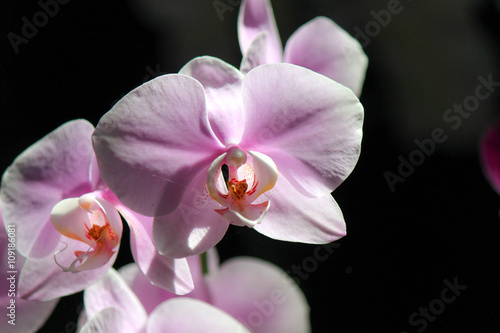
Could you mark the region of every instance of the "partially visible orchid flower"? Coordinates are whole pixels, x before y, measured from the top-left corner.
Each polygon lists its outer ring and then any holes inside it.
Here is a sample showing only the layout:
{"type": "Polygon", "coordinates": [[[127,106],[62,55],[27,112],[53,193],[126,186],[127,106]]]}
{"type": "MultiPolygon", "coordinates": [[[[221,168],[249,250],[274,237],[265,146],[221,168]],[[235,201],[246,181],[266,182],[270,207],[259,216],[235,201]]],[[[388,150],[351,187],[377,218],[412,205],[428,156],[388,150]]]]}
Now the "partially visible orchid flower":
{"type": "Polygon", "coordinates": [[[216,245],[223,237],[229,224],[251,227],[265,235],[276,239],[309,243],[328,243],[345,236],[345,223],[340,209],[330,194],[350,174],[358,159],[362,134],[363,107],[350,89],[324,76],[305,68],[289,64],[270,64],[257,67],[246,75],[218,58],[200,57],[189,62],[179,73],[158,77],[133,90],[115,105],[100,121],[93,136],[95,150],[102,177],[122,202],[135,211],[148,216],[154,216],[154,240],[161,254],[173,257],[185,257],[201,253],[216,245]],[[229,177],[225,180],[221,171],[225,164],[229,177]]]}
{"type": "Polygon", "coordinates": [[[496,192],[500,195],[500,120],[497,120],[485,133],[481,141],[480,148],[480,152],[483,169],[485,175],[491,185],[496,192]]]}
{"type": "MultiPolygon", "coordinates": [[[[137,296],[157,298],[157,294],[144,295],[142,291],[136,294],[115,270],[111,269],[103,279],[86,289],[84,294],[85,314],[82,318],[89,318],[81,327],[80,333],[105,332],[139,333],[143,332],[154,333],[171,332],[196,333],[201,332],[214,333],[225,332],[230,333],[235,332],[250,333],[242,324],[223,311],[205,302],[188,297],[178,298],[171,297],[157,305],[149,314],[137,296]]],[[[158,293],[165,292],[164,290],[151,286],[158,293]]]]}
{"type": "Polygon", "coordinates": [[[91,332],[90,328],[99,327],[119,327],[120,332],[127,327],[123,332],[167,332],[202,332],[305,333],[310,332],[309,309],[306,299],[298,287],[285,273],[275,266],[262,260],[248,257],[234,258],[224,263],[218,269],[216,260],[212,259],[211,270],[207,276],[203,276],[199,258],[192,257],[188,259],[197,285],[192,293],[181,297],[151,285],[134,263],[118,269],[119,274],[111,269],[105,278],[84,291],[85,312],[81,317],[82,332],[91,332]],[[205,327],[201,326],[190,327],[204,323],[205,327]]]}
{"type": "Polygon", "coordinates": [[[6,333],[31,332],[36,332],[45,322],[49,317],[58,303],[59,299],[44,302],[38,301],[30,301],[19,298],[17,291],[19,276],[25,261],[25,260],[16,249],[16,230],[13,225],[9,225],[4,229],[0,206],[0,265],[2,272],[0,275],[0,291],[0,306],[3,310],[5,314],[0,322],[0,332],[6,333]]]}
{"type": "Polygon", "coordinates": [[[61,126],[23,152],[3,174],[1,190],[1,201],[5,225],[15,225],[18,251],[27,258],[19,282],[19,295],[25,299],[47,300],[78,292],[99,279],[114,263],[120,244],[123,226],[119,213],[125,218],[131,228],[131,245],[134,258],[145,274],[157,285],[182,294],[190,291],[193,287],[188,265],[185,259],[167,258],[158,254],[152,240],[152,219],[135,213],[124,206],[101,180],[91,143],[91,135],[95,128],[86,120],[74,120],[61,126]]]}
{"type": "Polygon", "coordinates": [[[284,52],[271,5],[270,0],[242,0],[238,20],[238,36],[243,58],[241,65],[241,72],[246,73],[256,66],[269,63],[282,62],[294,64],[305,67],[324,75],[352,89],[356,95],[360,96],[368,63],[368,59],[359,42],[329,18],[323,17],[318,17],[305,24],[292,34],[286,44],[284,52]]]}

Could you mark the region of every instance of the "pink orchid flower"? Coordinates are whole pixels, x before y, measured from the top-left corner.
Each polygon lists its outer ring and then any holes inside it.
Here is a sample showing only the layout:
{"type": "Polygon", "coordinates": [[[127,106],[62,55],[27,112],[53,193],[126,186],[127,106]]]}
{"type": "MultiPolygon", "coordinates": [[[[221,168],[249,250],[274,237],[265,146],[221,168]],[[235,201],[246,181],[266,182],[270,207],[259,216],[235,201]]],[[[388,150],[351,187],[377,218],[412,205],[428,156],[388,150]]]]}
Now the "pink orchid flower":
{"type": "Polygon", "coordinates": [[[203,275],[199,258],[193,257],[188,259],[197,285],[192,293],[181,297],[158,288],[150,284],[135,264],[126,265],[118,270],[119,274],[110,270],[104,279],[86,289],[84,293],[85,310],[81,317],[82,332],[91,332],[90,327],[116,327],[123,324],[124,332],[203,332],[304,333],[310,332],[309,309],[306,299],[298,287],[280,268],[262,260],[248,257],[234,258],[224,263],[219,269],[217,261],[212,255],[209,275],[203,275]],[[121,323],[122,317],[125,322],[121,323]]]}
{"type": "Polygon", "coordinates": [[[500,195],[500,119],[485,132],[485,133],[481,141],[480,147],[482,164],[484,173],[487,179],[496,192],[500,195]]]}
{"type": "Polygon", "coordinates": [[[325,17],[318,17],[305,24],[292,34],[286,44],[284,51],[282,45],[270,1],[266,0],[242,0],[238,20],[238,36],[243,58],[241,65],[241,72],[246,73],[256,66],[269,63],[282,62],[294,64],[305,67],[324,75],[352,89],[356,95],[360,96],[368,63],[368,59],[359,42],[330,19],[325,17]]]}
{"type": "MultiPolygon", "coordinates": [[[[147,312],[138,296],[144,294],[137,294],[128,286],[123,278],[112,268],[103,279],[86,289],[84,294],[85,314],[81,317],[82,321],[80,333],[101,332],[146,333],[179,332],[193,333],[202,332],[212,333],[227,332],[250,332],[239,322],[223,311],[205,302],[188,297],[178,298],[172,297],[156,306],[151,313],[147,312]],[[85,318],[89,318],[88,322],[85,318]]],[[[158,294],[166,290],[159,289],[149,284],[158,294]]],[[[148,295],[156,299],[157,295],[153,294],[148,295]]]]}
{"type": "Polygon", "coordinates": [[[144,273],[157,285],[182,294],[190,291],[193,287],[188,265],[185,259],[168,258],[158,254],[152,240],[152,218],[142,216],[133,212],[124,206],[101,180],[91,144],[91,136],[95,128],[86,120],[73,120],[61,126],[23,152],[3,174],[1,190],[1,200],[5,225],[15,225],[17,250],[27,259],[20,277],[19,286],[19,295],[25,299],[48,300],[80,291],[100,278],[113,265],[119,248],[123,227],[119,212],[128,223],[131,231],[131,246],[134,257],[144,273]]]}
{"type": "Polygon", "coordinates": [[[201,253],[216,245],[225,234],[229,224],[250,227],[274,239],[312,243],[328,243],[345,236],[345,223],[340,209],[330,194],[350,173],[358,160],[362,133],[363,109],[357,98],[350,89],[324,76],[302,67],[289,64],[270,64],[257,67],[246,75],[218,58],[200,57],[189,62],[180,72],[155,78],[132,91],[116,104],[100,121],[93,136],[97,160],[104,180],[123,203],[141,214],[154,217],[154,239],[160,253],[172,257],[185,257],[201,253]],[[229,178],[224,180],[221,169],[226,164],[229,178]]]}
{"type": "Polygon", "coordinates": [[[0,332],[6,333],[25,332],[36,332],[45,322],[49,317],[58,303],[59,299],[44,302],[36,301],[30,301],[19,298],[17,291],[19,276],[24,264],[25,260],[15,248],[17,231],[13,225],[8,225],[5,229],[1,213],[1,206],[0,209],[0,266],[2,269],[0,285],[2,292],[0,295],[0,306],[3,310],[5,314],[0,322],[0,332]]]}

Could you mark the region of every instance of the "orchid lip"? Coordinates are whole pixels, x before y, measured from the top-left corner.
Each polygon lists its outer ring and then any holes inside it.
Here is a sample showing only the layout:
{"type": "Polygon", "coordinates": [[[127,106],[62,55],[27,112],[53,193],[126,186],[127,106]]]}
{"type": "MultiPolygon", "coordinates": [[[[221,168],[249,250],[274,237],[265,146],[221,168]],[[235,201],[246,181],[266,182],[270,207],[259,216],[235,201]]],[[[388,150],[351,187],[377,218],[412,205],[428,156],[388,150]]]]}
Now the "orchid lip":
{"type": "Polygon", "coordinates": [[[55,263],[65,271],[74,273],[100,267],[107,263],[115,253],[115,248],[119,246],[123,227],[120,216],[112,204],[93,193],[89,193],[78,198],[71,198],[60,201],[53,209],[51,215],[51,221],[57,231],[62,235],[72,240],[71,244],[77,248],[74,252],[76,258],[67,266],[60,264],[55,256],[68,248],[69,244],[65,241],[65,247],[54,254],[55,263]],[[88,246],[86,250],[81,250],[85,243],[88,246]]]}
{"type": "Polygon", "coordinates": [[[276,182],[278,173],[277,167],[270,157],[258,152],[251,151],[245,152],[237,147],[230,147],[228,151],[216,158],[209,169],[207,179],[207,186],[211,197],[226,208],[214,210],[231,223],[236,225],[252,227],[261,222],[269,207],[269,201],[261,202],[255,205],[254,203],[260,196],[273,188],[276,182]],[[221,167],[224,163],[228,166],[228,180],[225,185],[221,185],[221,167]]]}

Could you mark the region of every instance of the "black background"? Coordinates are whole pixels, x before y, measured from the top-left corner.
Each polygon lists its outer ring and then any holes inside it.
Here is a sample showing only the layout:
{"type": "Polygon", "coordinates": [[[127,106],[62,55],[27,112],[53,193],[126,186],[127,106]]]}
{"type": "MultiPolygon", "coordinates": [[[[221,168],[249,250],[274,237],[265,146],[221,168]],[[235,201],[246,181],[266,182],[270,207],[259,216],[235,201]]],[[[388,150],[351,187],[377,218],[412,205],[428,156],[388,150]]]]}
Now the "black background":
{"type": "MultiPolygon", "coordinates": [[[[495,92],[455,131],[441,117],[446,110],[473,93],[480,75],[499,81],[498,62],[500,27],[498,10],[491,1],[407,1],[400,2],[403,9],[364,46],[370,63],[361,100],[366,109],[361,159],[352,175],[333,193],[345,215],[348,233],[328,259],[301,280],[300,285],[310,303],[313,332],[431,332],[497,332],[500,327],[500,292],[499,197],[484,179],[477,151],[481,133],[497,117],[499,92],[495,92]],[[448,138],[444,144],[437,144],[434,152],[392,191],[383,177],[386,170],[397,174],[401,156],[406,159],[417,147],[413,140],[425,140],[434,128],[443,128],[448,138]],[[425,327],[411,324],[408,317],[441,297],[445,279],[468,287],[425,327]]],[[[1,42],[0,92],[1,96],[1,171],[24,149],[66,121],[83,117],[96,125],[100,117],[124,94],[159,73],[175,73],[191,58],[202,55],[217,56],[237,67],[241,59],[236,32],[237,7],[224,13],[221,21],[211,1],[143,1],[158,7],[148,11],[133,1],[73,1],[59,7],[59,12],[16,52],[7,38],[9,31],[21,35],[24,15],[30,20],[42,7],[35,1],[5,1],[0,4],[1,42]]],[[[330,17],[354,36],[356,27],[363,29],[374,18],[371,12],[386,9],[388,1],[353,1],[346,5],[336,1],[277,1],[272,2],[283,42],[301,25],[319,15],[330,17]]],[[[273,241],[247,228],[232,228],[218,247],[222,259],[240,255],[250,255],[266,259],[289,271],[313,255],[316,246],[273,241]]],[[[62,300],[41,332],[72,332],[81,300],[80,294],[62,300]]],[[[129,262],[131,258],[127,242],[123,242],[116,268],[129,262]]]]}

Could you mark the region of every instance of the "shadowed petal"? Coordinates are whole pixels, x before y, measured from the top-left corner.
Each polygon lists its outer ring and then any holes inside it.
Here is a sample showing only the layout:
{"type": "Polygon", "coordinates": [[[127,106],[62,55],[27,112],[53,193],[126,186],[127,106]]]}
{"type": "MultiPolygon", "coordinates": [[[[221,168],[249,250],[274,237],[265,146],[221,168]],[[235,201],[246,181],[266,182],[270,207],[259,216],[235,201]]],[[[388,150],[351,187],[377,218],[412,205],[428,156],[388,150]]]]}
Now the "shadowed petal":
{"type": "Polygon", "coordinates": [[[183,295],[192,291],[194,287],[189,267],[185,258],[178,259],[167,257],[159,254],[153,242],[152,228],[153,218],[144,216],[129,210],[122,206],[117,207],[120,212],[129,225],[131,232],[131,247],[133,256],[135,261],[151,283],[160,288],[166,289],[175,294],[183,295]]]}
{"type": "Polygon", "coordinates": [[[50,213],[54,205],[62,199],[71,196],[77,197],[92,190],[89,177],[90,167],[93,155],[90,137],[94,129],[89,122],[79,119],[64,124],[31,146],[15,159],[13,163],[3,175],[1,187],[1,199],[5,224],[15,224],[17,232],[16,237],[18,251],[24,256],[42,257],[51,253],[57,245],[59,235],[50,222],[50,213]]]}
{"type": "MultiPolygon", "coordinates": [[[[68,295],[81,291],[96,281],[105,274],[114,263],[118,250],[118,246],[111,258],[102,266],[95,269],[75,273],[65,272],[55,263],[53,255],[42,258],[31,258],[26,261],[23,267],[19,281],[19,285],[18,289],[20,297],[32,300],[49,300],[68,295]]],[[[86,252],[89,248],[88,244],[62,236],[60,241],[68,244],[66,249],[65,244],[60,244],[56,250],[61,250],[57,254],[57,261],[68,267],[76,258],[74,251],[86,252]]]]}
{"type": "Polygon", "coordinates": [[[350,174],[358,160],[362,135],[363,109],[359,101],[350,89],[324,76],[305,68],[289,64],[270,64],[257,67],[245,76],[242,87],[243,101],[247,117],[244,137],[240,145],[246,149],[260,152],[266,154],[275,162],[280,173],[284,175],[298,191],[307,196],[322,196],[332,191],[350,174]]]}
{"type": "Polygon", "coordinates": [[[201,332],[208,333],[251,333],[243,325],[223,311],[207,303],[198,300],[185,297],[168,300],[157,307],[150,316],[147,327],[148,333],[180,332],[185,333],[197,333],[201,332]]]}
{"type": "Polygon", "coordinates": [[[243,55],[247,53],[252,43],[262,31],[267,33],[265,52],[265,63],[283,62],[283,50],[281,40],[279,35],[270,1],[268,0],[243,0],[241,4],[238,20],[238,36],[241,50],[243,55]]]}
{"type": "Polygon", "coordinates": [[[15,297],[7,297],[7,292],[9,288],[7,279],[5,284],[0,284],[5,292],[5,295],[0,296],[0,305],[7,315],[2,320],[0,323],[0,332],[5,333],[36,332],[43,326],[54,310],[59,300],[57,299],[45,302],[33,301],[29,301],[15,297]],[[9,315],[10,310],[7,308],[11,305],[10,301],[14,299],[15,301],[15,320],[13,321],[16,325],[8,324],[12,319],[9,315]]]}
{"type": "Polygon", "coordinates": [[[241,99],[241,82],[243,77],[242,73],[232,66],[217,58],[204,56],[192,60],[181,69],[179,73],[193,77],[201,83],[205,90],[207,110],[209,121],[212,129],[219,140],[225,145],[239,143],[244,125],[244,120],[243,109],[241,99]]]}
{"type": "Polygon", "coordinates": [[[0,266],[3,270],[0,274],[0,288],[3,292],[0,295],[0,306],[4,310],[5,316],[0,322],[0,332],[6,333],[35,332],[42,326],[49,317],[58,303],[59,299],[52,300],[46,302],[30,301],[19,298],[10,291],[12,282],[16,285],[19,280],[19,273],[24,264],[24,258],[14,249],[9,246],[9,244],[14,244],[12,241],[14,228],[8,227],[6,230],[3,226],[3,221],[1,217],[1,207],[0,210],[0,266]],[[15,257],[15,263],[9,262],[12,257],[11,251],[14,251],[15,257]],[[12,305],[11,301],[15,301],[14,306],[12,305]],[[17,272],[12,275],[11,271],[17,272]],[[14,313],[11,314],[12,307],[14,313]],[[15,325],[8,322],[12,321],[15,325]]]}
{"type": "Polygon", "coordinates": [[[166,256],[180,258],[186,257],[202,253],[216,245],[223,237],[229,225],[230,224],[213,210],[218,209],[222,206],[211,198],[208,192],[207,185],[207,169],[197,175],[183,197],[182,201],[175,211],[170,214],[160,217],[156,217],[153,223],[153,235],[155,243],[160,253],[166,256]]]}
{"type": "Polygon", "coordinates": [[[173,74],[158,77],[140,86],[121,99],[100,121],[93,136],[93,142],[102,178],[123,204],[144,215],[150,216],[167,214],[177,207],[187,186],[191,183],[192,175],[209,166],[211,161],[216,157],[220,144],[210,128],[205,107],[204,91],[202,85],[193,78],[182,75],[173,74]]]}
{"type": "Polygon", "coordinates": [[[318,17],[304,25],[294,32],[285,45],[284,62],[290,63],[305,67],[324,75],[352,89],[358,97],[361,93],[363,84],[368,63],[368,59],[358,41],[331,20],[325,17],[318,17]]]}
{"type": "Polygon", "coordinates": [[[257,35],[246,52],[243,56],[240,67],[240,71],[244,74],[246,74],[252,69],[262,64],[267,64],[266,51],[266,47],[268,47],[267,38],[268,40],[268,32],[264,31],[257,35]]]}

